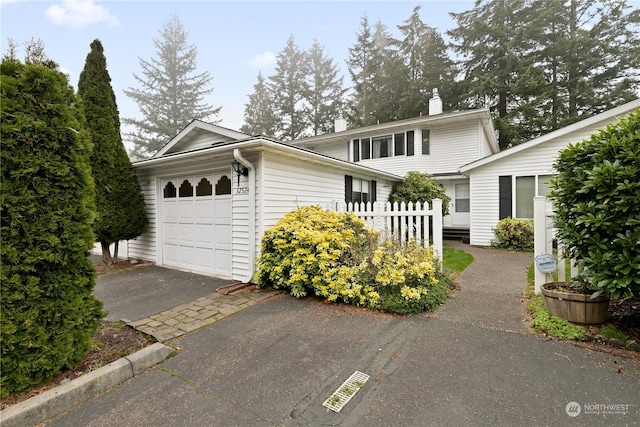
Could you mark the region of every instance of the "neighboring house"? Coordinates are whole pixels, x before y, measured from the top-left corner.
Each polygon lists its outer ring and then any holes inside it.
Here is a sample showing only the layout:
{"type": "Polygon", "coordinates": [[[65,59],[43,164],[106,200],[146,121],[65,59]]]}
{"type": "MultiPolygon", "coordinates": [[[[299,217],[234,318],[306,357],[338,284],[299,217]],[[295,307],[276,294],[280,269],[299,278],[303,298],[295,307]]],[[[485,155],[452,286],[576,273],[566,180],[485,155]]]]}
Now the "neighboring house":
{"type": "Polygon", "coordinates": [[[469,178],[471,205],[470,244],[484,246],[490,245],[494,235],[493,230],[500,219],[508,217],[527,219],[533,219],[533,196],[544,196],[548,194],[548,182],[556,173],[553,166],[560,150],[564,148],[570,143],[575,143],[583,140],[640,107],[639,99],[570,125],[493,155],[462,166],[459,171],[469,178]]]}
{"type": "Polygon", "coordinates": [[[260,136],[253,137],[214,125],[194,120],[151,159],[133,163],[144,195],[149,217],[149,231],[136,239],[128,242],[128,256],[154,262],[159,265],[248,282],[253,275],[261,237],[266,229],[271,227],[288,212],[299,206],[365,198],[371,201],[386,201],[393,185],[403,179],[396,175],[334,158],[260,136]]]}
{"type": "Polygon", "coordinates": [[[291,141],[290,144],[333,157],[404,177],[409,170],[430,173],[446,190],[447,195],[451,197],[450,215],[444,218],[444,228],[461,228],[467,235],[470,224],[469,208],[470,204],[469,179],[459,172],[460,166],[498,152],[499,150],[489,110],[485,109],[442,113],[442,102],[436,90],[429,107],[430,115],[416,118],[352,129],[347,129],[344,120],[336,120],[336,132],[291,141]]]}

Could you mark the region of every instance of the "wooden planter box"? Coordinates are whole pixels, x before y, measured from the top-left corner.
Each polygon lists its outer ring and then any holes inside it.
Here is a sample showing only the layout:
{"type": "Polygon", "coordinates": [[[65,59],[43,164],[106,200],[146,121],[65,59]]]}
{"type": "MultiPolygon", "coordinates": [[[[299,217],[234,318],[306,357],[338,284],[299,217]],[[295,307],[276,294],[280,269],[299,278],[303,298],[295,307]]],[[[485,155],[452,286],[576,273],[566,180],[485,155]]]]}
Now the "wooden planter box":
{"type": "Polygon", "coordinates": [[[610,299],[606,296],[601,296],[591,299],[590,295],[558,291],[552,289],[558,286],[570,287],[571,283],[559,282],[551,282],[543,285],[542,290],[547,308],[550,314],[575,323],[586,324],[600,324],[605,322],[610,299]]]}

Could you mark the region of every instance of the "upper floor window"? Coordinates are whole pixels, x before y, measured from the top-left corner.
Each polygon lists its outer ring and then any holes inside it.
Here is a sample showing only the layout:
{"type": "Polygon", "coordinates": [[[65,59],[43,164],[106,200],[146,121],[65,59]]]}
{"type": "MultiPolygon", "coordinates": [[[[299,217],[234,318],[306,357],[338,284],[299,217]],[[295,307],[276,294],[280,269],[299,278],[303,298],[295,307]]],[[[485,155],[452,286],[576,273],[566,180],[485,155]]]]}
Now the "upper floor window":
{"type": "Polygon", "coordinates": [[[425,155],[429,155],[430,153],[430,130],[428,129],[422,129],[422,154],[425,155]]]}
{"type": "Polygon", "coordinates": [[[351,154],[352,161],[357,162],[364,160],[390,157],[397,156],[414,156],[414,130],[400,133],[392,134],[367,138],[355,139],[351,141],[351,154]]]}

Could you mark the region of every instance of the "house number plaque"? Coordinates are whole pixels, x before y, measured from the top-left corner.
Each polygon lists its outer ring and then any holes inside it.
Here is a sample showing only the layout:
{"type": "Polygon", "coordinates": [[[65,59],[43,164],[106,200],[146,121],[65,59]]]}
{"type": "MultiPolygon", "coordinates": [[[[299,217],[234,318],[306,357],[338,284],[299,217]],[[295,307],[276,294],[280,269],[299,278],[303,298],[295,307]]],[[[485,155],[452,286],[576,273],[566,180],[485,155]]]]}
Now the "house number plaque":
{"type": "Polygon", "coordinates": [[[247,187],[237,187],[235,193],[236,194],[249,194],[249,188],[247,187]]]}

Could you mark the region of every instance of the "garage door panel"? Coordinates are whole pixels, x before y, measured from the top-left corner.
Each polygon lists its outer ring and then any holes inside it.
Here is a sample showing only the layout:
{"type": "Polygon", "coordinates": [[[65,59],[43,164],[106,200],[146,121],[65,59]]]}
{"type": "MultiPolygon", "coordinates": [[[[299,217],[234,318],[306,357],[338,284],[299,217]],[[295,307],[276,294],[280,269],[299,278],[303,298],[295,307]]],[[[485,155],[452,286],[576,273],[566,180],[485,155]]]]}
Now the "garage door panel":
{"type": "Polygon", "coordinates": [[[214,238],[215,232],[214,228],[212,224],[197,224],[196,227],[197,232],[196,233],[196,245],[211,248],[215,246],[214,238]]]}
{"type": "Polygon", "coordinates": [[[163,262],[167,265],[201,272],[231,276],[232,262],[231,250],[232,198],[230,194],[217,195],[212,191],[211,184],[216,182],[223,174],[211,174],[192,176],[179,176],[163,181],[162,225],[163,229],[163,262]],[[177,187],[169,189],[168,184],[170,180],[177,187]],[[192,192],[187,184],[194,186],[192,192]]]}
{"type": "Polygon", "coordinates": [[[211,200],[197,200],[195,204],[195,222],[202,224],[214,224],[214,202],[211,198],[211,200]]]}

